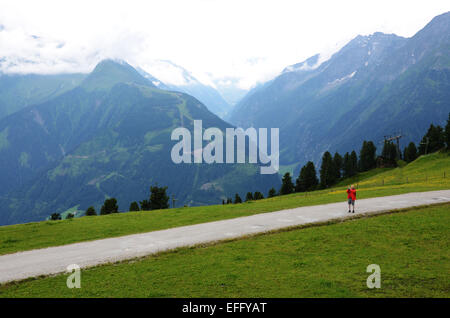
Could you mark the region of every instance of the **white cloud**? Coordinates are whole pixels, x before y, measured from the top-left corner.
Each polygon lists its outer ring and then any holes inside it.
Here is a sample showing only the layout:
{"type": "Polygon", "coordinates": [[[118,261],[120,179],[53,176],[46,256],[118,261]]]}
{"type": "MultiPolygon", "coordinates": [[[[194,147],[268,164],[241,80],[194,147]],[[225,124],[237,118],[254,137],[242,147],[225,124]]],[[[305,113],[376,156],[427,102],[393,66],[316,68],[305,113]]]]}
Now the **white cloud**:
{"type": "MultiPolygon", "coordinates": [[[[8,63],[3,63],[4,71],[49,73],[81,71],[88,72],[103,58],[120,58],[145,69],[154,60],[170,60],[187,69],[199,80],[210,85],[223,78],[237,78],[239,87],[247,89],[256,84],[271,78],[288,65],[297,63],[319,52],[323,52],[322,57],[358,34],[366,35],[378,31],[410,37],[434,17],[450,9],[450,3],[446,0],[427,1],[385,0],[366,2],[357,0],[345,1],[247,0],[223,0],[112,1],[56,1],[47,0],[35,1],[5,0],[0,3],[0,61],[3,57],[8,63]]],[[[165,75],[175,82],[184,80],[175,72],[167,75],[161,70],[161,74],[152,74],[164,81],[165,75]]]]}
{"type": "Polygon", "coordinates": [[[147,61],[140,65],[144,70],[154,76],[160,80],[164,83],[179,86],[185,86],[191,84],[193,81],[189,74],[186,74],[186,71],[174,64],[168,61],[160,60],[153,60],[147,61]]]}

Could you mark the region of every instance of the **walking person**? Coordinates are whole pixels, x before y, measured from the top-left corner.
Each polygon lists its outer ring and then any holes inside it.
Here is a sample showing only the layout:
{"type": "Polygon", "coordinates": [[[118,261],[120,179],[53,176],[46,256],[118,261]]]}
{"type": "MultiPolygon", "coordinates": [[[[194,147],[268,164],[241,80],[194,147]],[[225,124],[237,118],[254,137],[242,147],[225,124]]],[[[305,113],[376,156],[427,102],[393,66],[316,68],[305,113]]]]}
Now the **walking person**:
{"type": "Polygon", "coordinates": [[[352,185],[348,187],[347,191],[348,197],[347,195],[348,203],[348,213],[355,213],[355,208],[356,194],[356,190],[354,186],[355,185],[352,185]],[[352,207],[352,212],[351,210],[352,207]]]}

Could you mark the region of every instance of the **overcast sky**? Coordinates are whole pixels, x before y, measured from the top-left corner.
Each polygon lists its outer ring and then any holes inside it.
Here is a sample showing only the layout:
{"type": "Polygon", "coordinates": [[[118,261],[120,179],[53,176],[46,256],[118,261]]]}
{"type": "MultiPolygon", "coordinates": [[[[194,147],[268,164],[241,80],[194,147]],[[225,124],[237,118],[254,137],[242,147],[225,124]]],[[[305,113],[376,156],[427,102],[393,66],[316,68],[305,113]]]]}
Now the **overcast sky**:
{"type": "Polygon", "coordinates": [[[2,63],[11,72],[31,72],[48,73],[81,71],[88,72],[103,58],[121,58],[135,66],[148,64],[151,60],[160,59],[170,60],[192,72],[194,76],[206,83],[228,77],[238,79],[241,87],[248,88],[260,81],[265,81],[280,72],[285,66],[299,62],[314,54],[332,52],[358,34],[367,35],[377,31],[411,37],[435,16],[450,10],[450,0],[407,1],[399,0],[356,1],[221,0],[107,1],[44,1],[10,1],[0,0],[0,58],[15,64],[2,63]]]}

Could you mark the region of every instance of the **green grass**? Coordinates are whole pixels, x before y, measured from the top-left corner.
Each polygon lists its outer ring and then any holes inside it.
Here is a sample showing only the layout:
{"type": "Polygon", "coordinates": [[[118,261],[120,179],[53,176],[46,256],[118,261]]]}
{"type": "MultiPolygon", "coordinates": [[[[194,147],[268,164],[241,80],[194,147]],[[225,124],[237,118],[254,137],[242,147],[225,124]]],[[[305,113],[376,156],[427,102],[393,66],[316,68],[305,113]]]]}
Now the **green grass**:
{"type": "Polygon", "coordinates": [[[375,169],[362,174],[349,181],[353,181],[354,183],[358,183],[359,188],[368,188],[385,185],[406,185],[411,184],[414,186],[450,184],[450,157],[450,153],[437,153],[425,156],[422,156],[413,162],[401,168],[391,169],[375,169]]]}
{"type": "Polygon", "coordinates": [[[48,221],[0,227],[0,255],[14,252],[104,238],[164,229],[181,226],[226,219],[298,207],[337,202],[346,200],[346,183],[358,183],[358,199],[414,192],[444,189],[450,189],[450,176],[443,178],[444,171],[450,167],[450,156],[446,153],[437,153],[428,156],[424,156],[403,168],[390,169],[386,170],[378,169],[362,174],[352,180],[346,180],[335,188],[307,193],[300,193],[240,204],[207,206],[143,212],[132,212],[101,216],[85,217],[59,221],[48,221]]]}
{"type": "Polygon", "coordinates": [[[449,212],[450,204],[445,204],[395,213],[356,219],[324,226],[318,226],[257,236],[203,247],[185,248],[140,259],[81,270],[81,289],[67,289],[66,284],[67,274],[29,280],[0,286],[0,297],[446,297],[450,297],[449,228],[450,216],[449,212]],[[378,264],[381,269],[381,289],[368,289],[366,284],[368,264],[378,264]]]}

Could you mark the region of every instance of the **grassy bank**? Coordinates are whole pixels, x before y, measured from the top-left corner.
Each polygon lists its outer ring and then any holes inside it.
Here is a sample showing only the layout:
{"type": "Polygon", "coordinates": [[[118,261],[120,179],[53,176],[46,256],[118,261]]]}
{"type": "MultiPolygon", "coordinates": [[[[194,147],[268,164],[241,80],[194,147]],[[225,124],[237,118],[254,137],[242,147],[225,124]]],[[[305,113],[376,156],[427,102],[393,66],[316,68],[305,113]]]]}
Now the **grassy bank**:
{"type": "Polygon", "coordinates": [[[390,169],[377,169],[360,175],[350,180],[345,180],[335,188],[307,193],[300,193],[240,204],[182,208],[158,211],[121,213],[103,216],[84,217],[75,219],[58,221],[48,221],[0,227],[0,255],[14,252],[104,238],[164,229],[180,226],[233,218],[237,217],[298,207],[345,201],[345,186],[349,183],[358,183],[358,199],[400,194],[404,193],[445,189],[450,189],[450,175],[444,178],[444,174],[450,165],[450,156],[446,154],[433,154],[419,158],[414,162],[402,168],[390,169]]]}
{"type": "Polygon", "coordinates": [[[449,233],[450,216],[449,212],[450,204],[404,211],[403,212],[353,220],[335,224],[258,236],[201,248],[185,248],[138,260],[96,267],[81,271],[81,289],[67,289],[65,274],[0,286],[0,297],[450,297],[450,284],[448,278],[450,267],[449,233]],[[378,264],[381,269],[381,289],[368,289],[366,285],[368,264],[378,264]]]}

